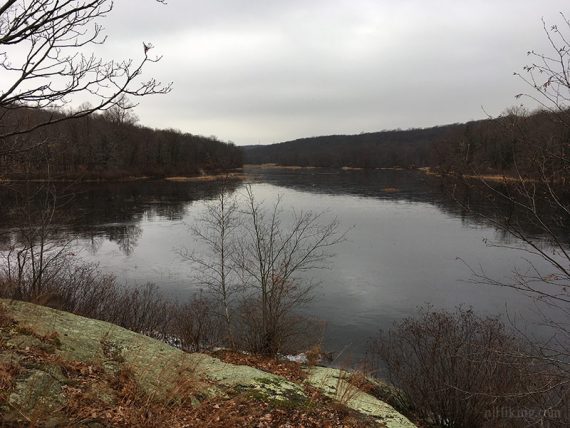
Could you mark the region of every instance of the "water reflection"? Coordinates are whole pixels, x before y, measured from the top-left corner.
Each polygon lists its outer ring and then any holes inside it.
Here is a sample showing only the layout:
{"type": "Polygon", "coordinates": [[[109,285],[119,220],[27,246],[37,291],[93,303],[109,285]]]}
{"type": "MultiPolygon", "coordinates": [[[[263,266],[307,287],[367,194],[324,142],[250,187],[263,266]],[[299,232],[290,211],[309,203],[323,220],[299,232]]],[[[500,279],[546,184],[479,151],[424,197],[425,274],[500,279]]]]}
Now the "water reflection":
{"type": "MultiPolygon", "coordinates": [[[[257,198],[271,204],[282,193],[284,207],[317,211],[328,210],[331,216],[337,216],[344,228],[353,227],[348,241],[338,247],[331,269],[314,272],[314,279],[321,283],[314,301],[304,310],[327,322],[326,347],[338,351],[346,347],[358,355],[364,348],[367,338],[404,316],[413,313],[415,307],[428,302],[448,308],[461,304],[471,305],[478,311],[494,314],[504,312],[507,305],[510,310],[528,314],[527,300],[510,290],[478,287],[468,283],[469,271],[458,257],[474,266],[483,265],[489,274],[501,278],[508,277],[521,260],[520,255],[501,248],[488,248],[484,239],[510,245],[517,242],[492,227],[492,218],[516,215],[509,206],[503,206],[479,193],[458,188],[453,195],[440,179],[408,171],[273,170],[250,169],[248,173],[257,198]],[[475,207],[484,216],[476,216],[467,206],[475,207]]],[[[190,265],[182,262],[175,252],[179,248],[198,249],[188,229],[202,211],[204,201],[215,197],[222,189],[220,182],[188,182],[147,181],[118,183],[88,183],[72,186],[58,186],[61,203],[51,225],[53,236],[76,240],[86,259],[100,263],[102,268],[130,284],[154,282],[170,295],[180,299],[189,298],[196,290],[190,265]]],[[[0,189],[0,220],[2,227],[0,238],[7,242],[18,238],[18,228],[22,226],[21,210],[17,209],[30,193],[29,186],[15,186],[0,189]]],[[[31,199],[27,208],[39,213],[42,209],[41,198],[31,199]]],[[[241,182],[229,183],[230,191],[240,192],[241,182]]],[[[526,224],[527,231],[536,232],[531,224],[526,224]]]]}
{"type": "MultiPolygon", "coordinates": [[[[143,181],[137,182],[57,184],[50,191],[56,194],[57,201],[53,218],[50,225],[54,239],[82,239],[91,253],[96,254],[105,240],[116,243],[124,255],[132,255],[143,232],[140,222],[169,221],[182,221],[192,203],[215,197],[222,189],[220,182],[192,182],[180,183],[164,181],[143,181]]],[[[0,212],[0,222],[2,226],[0,236],[0,244],[6,244],[12,240],[18,241],[24,225],[21,214],[26,211],[31,219],[38,217],[46,210],[44,184],[14,184],[9,187],[0,187],[0,198],[2,205],[0,212]]],[[[241,183],[229,182],[223,185],[233,192],[241,183]]]]}
{"type": "MultiPolygon", "coordinates": [[[[143,232],[141,222],[167,221],[172,222],[183,221],[193,203],[213,198],[222,190],[221,182],[191,182],[141,181],[137,182],[62,184],[56,186],[58,202],[51,226],[63,238],[82,238],[87,244],[91,253],[96,253],[102,244],[101,238],[117,243],[124,255],[132,255],[143,232]]],[[[319,169],[303,169],[299,170],[251,168],[247,170],[250,181],[271,184],[279,188],[326,195],[340,195],[415,203],[427,203],[440,209],[444,214],[460,219],[464,227],[491,227],[494,220],[514,215],[512,206],[497,200],[490,200],[484,192],[474,192],[464,187],[456,187],[452,192],[450,186],[439,178],[412,171],[391,170],[359,171],[350,171],[319,169]]],[[[18,229],[22,224],[22,212],[34,212],[38,215],[44,210],[42,193],[32,184],[0,187],[0,198],[2,205],[0,212],[0,222],[3,231],[0,235],[0,244],[10,239],[18,239],[18,229]],[[10,229],[14,234],[5,234],[10,229]]],[[[513,237],[497,228],[493,240],[505,244],[513,244],[513,237]]],[[[521,222],[527,233],[538,235],[540,230],[531,223],[521,222]]],[[[224,185],[232,192],[244,184],[234,180],[224,185]]],[[[565,240],[570,243],[570,232],[566,231],[565,240]]]]}
{"type": "MultiPolygon", "coordinates": [[[[250,167],[247,172],[258,181],[273,184],[277,186],[304,192],[333,195],[347,195],[384,200],[403,201],[415,203],[428,203],[437,207],[444,213],[460,219],[466,227],[494,227],[495,223],[508,218],[514,223],[518,224],[527,235],[541,239],[542,228],[525,217],[523,213],[517,212],[514,205],[494,195],[484,186],[473,180],[468,187],[455,180],[442,178],[416,171],[400,170],[364,170],[360,171],[332,169],[278,169],[250,167]]],[[[570,243],[570,225],[561,222],[553,217],[549,224],[558,226],[555,232],[565,243],[570,243]]],[[[496,229],[495,241],[510,245],[514,242],[512,236],[501,229],[496,229]]],[[[548,216],[549,205],[544,203],[545,216],[548,216]]]]}

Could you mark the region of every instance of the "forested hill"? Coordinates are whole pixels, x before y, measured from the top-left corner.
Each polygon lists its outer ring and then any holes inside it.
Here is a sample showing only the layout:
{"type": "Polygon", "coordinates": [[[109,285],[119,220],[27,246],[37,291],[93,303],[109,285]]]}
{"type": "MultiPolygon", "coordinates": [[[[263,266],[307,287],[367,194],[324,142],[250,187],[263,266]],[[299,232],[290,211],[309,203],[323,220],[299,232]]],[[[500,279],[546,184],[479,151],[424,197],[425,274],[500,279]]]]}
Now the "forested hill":
{"type": "Polygon", "coordinates": [[[517,168],[517,173],[536,174],[536,168],[532,166],[531,160],[541,156],[541,151],[560,153],[567,151],[570,138],[570,111],[552,113],[541,111],[530,114],[512,108],[507,114],[496,118],[422,129],[385,131],[355,135],[337,135],[307,138],[265,146],[249,146],[244,148],[244,162],[256,164],[267,163],[302,166],[375,168],[396,167],[409,168],[430,166],[443,172],[462,173],[471,172],[512,174],[517,168]]]}
{"type": "Polygon", "coordinates": [[[264,146],[250,146],[244,147],[244,162],[253,164],[274,163],[285,165],[328,167],[340,167],[344,166],[364,168],[426,166],[433,163],[431,145],[436,142],[452,139],[463,129],[464,125],[455,124],[422,129],[398,130],[365,133],[354,135],[335,135],[305,138],[264,146]]]}
{"type": "MultiPolygon", "coordinates": [[[[67,120],[23,134],[0,140],[0,178],[30,179],[35,178],[69,178],[110,179],[140,176],[156,177],[182,175],[189,176],[238,168],[242,166],[242,150],[233,144],[219,141],[214,138],[184,133],[174,130],[156,130],[136,124],[133,116],[123,111],[115,110],[100,114],[67,120]]],[[[42,110],[22,108],[1,112],[0,135],[23,127],[27,129],[59,114],[42,110]]]]}

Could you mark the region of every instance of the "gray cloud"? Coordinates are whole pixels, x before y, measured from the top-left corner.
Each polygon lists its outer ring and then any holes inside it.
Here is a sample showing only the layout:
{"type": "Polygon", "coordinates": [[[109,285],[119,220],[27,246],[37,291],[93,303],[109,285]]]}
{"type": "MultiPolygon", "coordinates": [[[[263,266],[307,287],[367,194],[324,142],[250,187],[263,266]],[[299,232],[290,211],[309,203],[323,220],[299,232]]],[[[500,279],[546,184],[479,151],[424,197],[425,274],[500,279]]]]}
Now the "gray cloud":
{"type": "Polygon", "coordinates": [[[134,57],[142,55],[142,41],[155,43],[155,53],[164,55],[161,62],[146,69],[147,75],[174,82],[174,90],[170,95],[142,99],[137,110],[143,124],[160,128],[172,127],[189,132],[216,136],[242,144],[271,143],[304,136],[380,130],[385,128],[426,126],[482,118],[485,114],[481,109],[496,115],[515,102],[514,95],[524,89],[522,82],[511,75],[525,64],[527,50],[547,51],[547,43],[542,30],[541,15],[549,22],[560,22],[558,14],[567,4],[561,0],[538,2],[531,0],[481,1],[434,0],[372,1],[364,0],[336,1],[328,0],[200,1],[170,0],[166,7],[149,0],[121,0],[103,23],[110,37],[101,52],[112,57],[134,57]]]}

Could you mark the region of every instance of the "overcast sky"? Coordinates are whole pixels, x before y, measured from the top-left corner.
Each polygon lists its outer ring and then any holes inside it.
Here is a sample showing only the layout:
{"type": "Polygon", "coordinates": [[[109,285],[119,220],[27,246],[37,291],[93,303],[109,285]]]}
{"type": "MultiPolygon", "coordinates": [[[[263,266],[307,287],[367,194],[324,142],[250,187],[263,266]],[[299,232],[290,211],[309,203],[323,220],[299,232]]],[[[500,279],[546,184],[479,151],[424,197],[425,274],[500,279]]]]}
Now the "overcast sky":
{"type": "Polygon", "coordinates": [[[169,95],[141,99],[136,111],[142,124],[159,128],[172,128],[233,141],[237,144],[267,144],[308,136],[344,133],[349,134],[396,128],[422,127],[484,118],[486,113],[498,116],[506,107],[520,103],[513,96],[525,90],[524,84],[512,74],[528,62],[526,52],[531,49],[546,52],[548,48],[540,17],[550,23],[561,23],[559,12],[570,12],[567,0],[470,0],[349,0],[169,0],[166,6],[147,0],[119,0],[103,24],[109,37],[105,45],[105,54],[120,58],[142,56],[142,41],[154,43],[154,53],[164,55],[160,63],[147,67],[145,75],[174,83],[169,95]]]}

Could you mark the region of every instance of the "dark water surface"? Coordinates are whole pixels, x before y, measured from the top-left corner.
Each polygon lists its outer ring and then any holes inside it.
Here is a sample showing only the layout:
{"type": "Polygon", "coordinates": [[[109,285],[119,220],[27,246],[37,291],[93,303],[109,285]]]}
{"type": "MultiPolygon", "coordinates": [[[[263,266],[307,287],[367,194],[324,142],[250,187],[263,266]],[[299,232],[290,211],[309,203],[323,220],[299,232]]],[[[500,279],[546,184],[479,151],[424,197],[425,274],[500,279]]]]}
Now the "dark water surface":
{"type": "MultiPolygon", "coordinates": [[[[500,279],[509,277],[515,267],[527,266],[522,253],[488,245],[483,240],[498,243],[513,243],[483,220],[468,213],[440,185],[438,179],[408,171],[370,171],[249,169],[248,176],[256,196],[269,206],[281,194],[285,209],[327,211],[326,218],[337,217],[343,229],[350,229],[348,240],[337,247],[329,269],[315,271],[309,276],[319,282],[313,302],[302,310],[326,321],[325,347],[332,351],[345,350],[345,354],[361,355],[368,338],[405,316],[413,314],[417,306],[430,303],[437,307],[452,308],[461,304],[472,305],[477,311],[487,314],[512,314],[527,319],[535,317],[530,301],[514,291],[469,283],[470,272],[465,263],[473,267],[483,266],[488,274],[500,279]]],[[[189,299],[197,289],[193,283],[191,266],[178,256],[177,250],[184,248],[200,250],[188,228],[204,208],[204,202],[219,193],[220,187],[217,182],[152,182],[85,184],[72,189],[73,197],[63,211],[67,215],[59,220],[66,234],[76,238],[79,254],[86,259],[98,262],[103,270],[116,274],[119,279],[133,285],[154,282],[167,294],[179,300],[189,299]]],[[[2,222],[5,230],[18,225],[18,219],[10,215],[10,195],[3,194],[2,222]]],[[[495,216],[497,207],[485,201],[468,200],[481,211],[495,216]]],[[[234,192],[243,193],[242,183],[234,183],[234,192]]]]}

